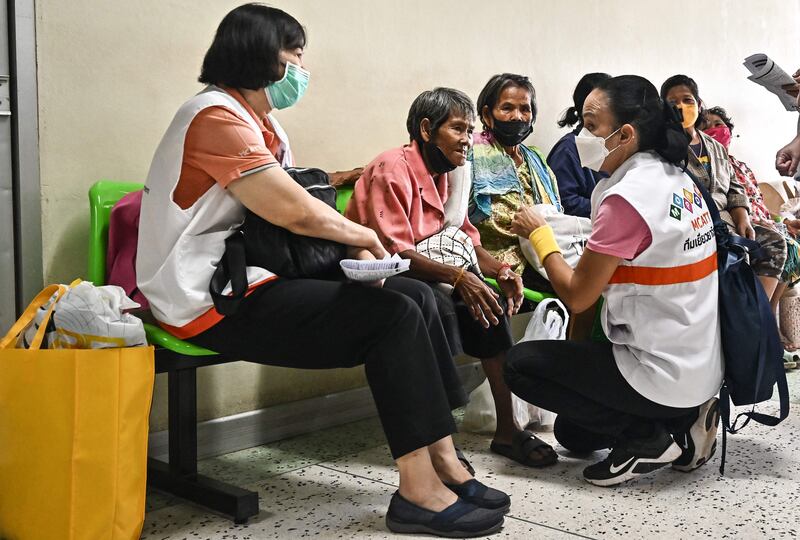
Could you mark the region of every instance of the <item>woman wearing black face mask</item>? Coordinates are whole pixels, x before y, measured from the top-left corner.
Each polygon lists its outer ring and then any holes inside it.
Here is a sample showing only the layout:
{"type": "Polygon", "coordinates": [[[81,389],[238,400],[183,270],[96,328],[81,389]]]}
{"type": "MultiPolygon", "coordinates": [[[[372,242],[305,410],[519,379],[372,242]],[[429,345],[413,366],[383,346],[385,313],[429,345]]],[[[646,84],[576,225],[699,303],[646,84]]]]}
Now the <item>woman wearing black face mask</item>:
{"type": "Polygon", "coordinates": [[[522,143],[531,134],[537,114],[535,90],[529,79],[521,75],[503,73],[492,77],[479,94],[477,107],[484,129],[480,134],[475,135],[472,157],[473,188],[470,201],[469,218],[479,231],[484,248],[500,261],[522,276],[526,286],[536,290],[553,291],[548,282],[528,265],[520,247],[518,237],[509,230],[513,216],[521,207],[541,203],[554,205],[559,211],[563,211],[555,176],[548,166],[544,156],[537,148],[522,143]]]}
{"type": "MultiPolygon", "coordinates": [[[[447,88],[437,88],[420,94],[410,108],[407,123],[411,144],[383,152],[368,165],[357,184],[346,214],[350,219],[376,230],[388,252],[411,260],[409,275],[435,285],[434,294],[448,344],[453,355],[463,352],[481,360],[492,390],[497,416],[497,427],[491,446],[492,450],[529,466],[540,467],[554,464],[558,457],[551,447],[514,422],[511,395],[502,377],[505,353],[513,344],[508,317],[517,312],[522,302],[521,277],[482,247],[480,234],[466,217],[468,192],[450,188],[461,179],[470,180],[463,168],[472,142],[475,114],[471,100],[460,91],[447,88]],[[477,264],[437,260],[420,252],[418,244],[453,228],[452,224],[473,243],[477,264]],[[463,208],[452,217],[448,215],[451,201],[457,199],[459,192],[463,194],[463,208]],[[479,273],[487,277],[496,278],[502,290],[500,296],[485,284],[479,273]],[[452,294],[444,293],[440,284],[452,286],[452,294]]],[[[443,246],[451,242],[446,239],[441,242],[443,246]]],[[[461,241],[454,237],[452,243],[461,241]]]]}

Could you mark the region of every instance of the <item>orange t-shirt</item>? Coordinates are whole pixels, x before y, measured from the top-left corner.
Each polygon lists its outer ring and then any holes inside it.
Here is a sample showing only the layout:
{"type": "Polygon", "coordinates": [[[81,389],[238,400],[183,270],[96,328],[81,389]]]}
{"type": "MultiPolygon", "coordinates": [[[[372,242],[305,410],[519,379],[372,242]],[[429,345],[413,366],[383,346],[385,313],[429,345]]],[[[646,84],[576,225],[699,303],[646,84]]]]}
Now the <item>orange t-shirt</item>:
{"type": "Polygon", "coordinates": [[[257,170],[278,164],[276,157],[280,147],[280,141],[273,131],[267,117],[260,118],[236,89],[224,89],[245,108],[261,129],[261,137],[255,134],[250,124],[228,108],[218,106],[206,108],[195,116],[188,129],[185,139],[181,174],[172,196],[175,203],[183,209],[189,208],[216,183],[224,188],[233,181],[257,170]]]}

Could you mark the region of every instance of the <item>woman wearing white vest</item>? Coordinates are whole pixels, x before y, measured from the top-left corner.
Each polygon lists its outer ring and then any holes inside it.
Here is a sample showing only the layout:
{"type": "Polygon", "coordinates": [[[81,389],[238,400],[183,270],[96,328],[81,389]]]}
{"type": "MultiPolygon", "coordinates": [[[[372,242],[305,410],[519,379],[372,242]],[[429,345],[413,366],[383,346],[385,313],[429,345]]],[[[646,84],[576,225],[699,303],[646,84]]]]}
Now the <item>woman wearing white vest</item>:
{"type": "Polygon", "coordinates": [[[581,453],[611,447],[608,458],[584,469],[584,479],[601,487],[617,484],[671,463],[677,470],[690,471],[708,461],[715,449],[719,417],[717,395],[723,372],[718,312],[716,245],[709,213],[690,177],[681,170],[687,159],[687,140],[674,109],[663,103],[653,85],[641,77],[629,75],[606,80],[587,97],[583,111],[584,129],[575,140],[582,165],[610,175],[598,183],[592,198],[593,231],[587,249],[574,271],[566,264],[543,218],[528,207],[515,216],[514,231],[521,236],[529,237],[559,297],[576,313],[591,307],[602,294],[605,300],[600,319],[610,342],[532,341],[511,348],[506,367],[506,379],[512,391],[521,398],[558,414],[554,432],[562,446],[581,453]]]}
{"type": "Polygon", "coordinates": [[[458,460],[451,436],[456,428],[421,309],[407,294],[427,286],[408,279],[404,292],[332,281],[282,278],[263,268],[248,267],[249,292],[235,315],[224,317],[215,310],[208,290],[211,277],[224,252],[224,241],[242,223],[246,208],[272,223],[297,234],[336,241],[350,247],[350,256],[361,258],[384,257],[385,251],[374,231],[350,221],[302,189],[281,167],[275,155],[281,148],[269,126],[269,110],[289,107],[299,100],[308,85],[309,73],[301,67],[306,34],[299,22],[281,10],[251,3],[232,10],[222,21],[204,61],[200,81],[209,85],[180,108],[156,151],[144,191],[139,228],[137,280],[160,324],[177,336],[229,356],[267,364],[309,369],[325,369],[363,364],[389,445],[399,470],[399,489],[392,498],[386,521],[392,531],[469,537],[499,531],[511,499],[473,479],[458,460]]]}

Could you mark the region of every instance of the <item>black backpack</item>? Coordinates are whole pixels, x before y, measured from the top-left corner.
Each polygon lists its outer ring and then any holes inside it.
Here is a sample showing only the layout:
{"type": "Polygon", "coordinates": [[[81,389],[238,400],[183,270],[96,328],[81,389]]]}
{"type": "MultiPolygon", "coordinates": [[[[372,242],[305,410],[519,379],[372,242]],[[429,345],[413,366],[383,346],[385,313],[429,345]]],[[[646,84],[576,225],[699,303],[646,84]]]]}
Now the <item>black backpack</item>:
{"type": "MultiPolygon", "coordinates": [[[[258,266],[269,270],[282,278],[303,278],[336,279],[342,274],[338,263],[346,257],[346,246],[333,241],[294,234],[265,220],[247,209],[243,226],[225,241],[225,252],[212,277],[210,291],[215,307],[220,314],[231,315],[235,313],[247,290],[246,266],[258,266]],[[223,295],[222,291],[230,280],[233,295],[223,295]]],[[[286,172],[312,196],[319,199],[336,210],[336,189],[330,185],[327,173],[317,168],[286,168],[286,172]]]]}
{"type": "Polygon", "coordinates": [[[748,254],[751,261],[764,259],[763,249],[757,242],[731,234],[720,216],[716,205],[705,187],[688,171],[686,171],[700,191],[712,217],[717,246],[719,289],[719,312],[722,346],[725,363],[724,380],[720,392],[720,407],[723,430],[720,473],[724,474],[727,433],[735,434],[752,420],[768,426],[775,426],[788,416],[789,408],[788,388],[783,362],[783,349],[774,315],[766,294],[747,260],[748,254]],[[780,417],[755,412],[755,404],[771,399],[776,383],[779,391],[780,417]],[[737,406],[753,405],[752,409],[737,415],[731,423],[730,402],[737,406]]]}

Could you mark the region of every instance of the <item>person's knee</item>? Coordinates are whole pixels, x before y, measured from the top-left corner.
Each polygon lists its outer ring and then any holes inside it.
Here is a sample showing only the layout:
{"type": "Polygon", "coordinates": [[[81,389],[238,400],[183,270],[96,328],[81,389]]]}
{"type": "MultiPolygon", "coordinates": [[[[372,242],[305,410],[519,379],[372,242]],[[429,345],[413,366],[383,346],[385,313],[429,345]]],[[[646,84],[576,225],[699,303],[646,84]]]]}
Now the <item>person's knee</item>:
{"type": "Polygon", "coordinates": [[[406,279],[401,290],[397,291],[413,300],[415,304],[419,307],[423,314],[427,316],[437,310],[435,297],[432,288],[427,284],[417,280],[406,279]]]}
{"type": "Polygon", "coordinates": [[[593,433],[578,426],[562,415],[557,415],[553,428],[554,436],[560,445],[569,451],[582,454],[587,453],[613,446],[613,438],[609,436],[593,433]]]}
{"type": "Polygon", "coordinates": [[[529,356],[522,351],[521,351],[519,346],[514,346],[506,352],[506,357],[503,369],[503,375],[507,386],[513,390],[521,377],[523,377],[522,372],[522,365],[528,361],[529,356]]]}
{"type": "Polygon", "coordinates": [[[535,341],[528,341],[513,346],[506,354],[506,360],[504,366],[504,377],[507,385],[512,391],[517,387],[523,386],[529,388],[551,377],[552,365],[554,358],[554,351],[551,346],[561,342],[535,341]]]}
{"type": "Polygon", "coordinates": [[[377,311],[384,312],[387,319],[387,323],[399,331],[406,326],[416,328],[423,324],[423,315],[420,307],[414,299],[404,294],[388,294],[380,300],[383,305],[377,311]]]}

